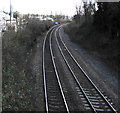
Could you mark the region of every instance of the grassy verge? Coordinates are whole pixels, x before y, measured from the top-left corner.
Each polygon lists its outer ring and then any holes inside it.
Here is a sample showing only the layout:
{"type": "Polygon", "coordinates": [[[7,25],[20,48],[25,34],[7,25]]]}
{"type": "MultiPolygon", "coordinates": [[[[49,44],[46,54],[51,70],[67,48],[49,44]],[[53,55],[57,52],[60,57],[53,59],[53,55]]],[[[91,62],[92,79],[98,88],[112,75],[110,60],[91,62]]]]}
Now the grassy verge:
{"type": "Polygon", "coordinates": [[[72,41],[78,44],[92,54],[102,59],[107,66],[108,66],[115,71],[119,73],[120,73],[120,70],[118,69],[119,65],[118,61],[119,57],[119,52],[120,50],[118,46],[119,46],[119,39],[114,39],[110,38],[110,37],[107,32],[101,32],[96,30],[94,26],[88,26],[84,23],[80,26],[79,26],[74,22],[72,22],[72,23],[65,27],[65,29],[64,29],[67,34],[71,37],[71,41],[72,41]]]}
{"type": "Polygon", "coordinates": [[[31,63],[31,56],[32,58],[31,52],[33,51],[31,51],[36,44],[37,37],[41,36],[44,33],[53,25],[51,22],[47,21],[41,21],[33,19],[29,19],[27,24],[16,32],[12,31],[8,31],[3,35],[2,56],[3,59],[2,64],[2,74],[3,94],[3,98],[2,103],[3,111],[30,111],[34,110],[35,111],[34,107],[35,105],[34,91],[35,83],[35,79],[32,74],[32,70],[30,65],[31,63]]]}

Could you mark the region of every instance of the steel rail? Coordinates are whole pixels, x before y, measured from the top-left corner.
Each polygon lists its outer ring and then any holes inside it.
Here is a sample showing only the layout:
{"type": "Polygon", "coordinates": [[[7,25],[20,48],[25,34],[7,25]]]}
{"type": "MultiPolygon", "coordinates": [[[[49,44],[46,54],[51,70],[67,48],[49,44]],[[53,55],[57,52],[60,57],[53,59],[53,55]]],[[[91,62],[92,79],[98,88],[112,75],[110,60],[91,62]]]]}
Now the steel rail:
{"type": "Polygon", "coordinates": [[[45,65],[45,58],[44,60],[45,54],[45,45],[48,34],[52,29],[56,27],[56,25],[52,27],[51,27],[49,31],[47,32],[43,43],[43,47],[41,48],[43,48],[42,59],[42,68],[43,78],[44,84],[43,82],[44,86],[44,92],[45,96],[44,94],[45,100],[45,108],[47,109],[45,109],[47,113],[49,113],[48,102],[47,92],[46,79],[45,65]]]}
{"type": "Polygon", "coordinates": [[[63,53],[59,43],[57,39],[57,33],[56,35],[57,30],[61,27],[58,27],[55,32],[56,41],[60,52],[65,62],[73,77],[78,85],[82,92],[89,104],[91,108],[94,112],[95,113],[97,113],[94,107],[87,96],[84,90],[78,80],[75,74],[69,64],[63,53]]]}
{"type": "Polygon", "coordinates": [[[50,53],[52,60],[52,62],[54,69],[58,84],[58,86],[59,86],[63,101],[64,105],[66,109],[67,113],[70,113],[69,110],[65,96],[63,90],[59,77],[58,73],[54,59],[53,50],[52,49],[51,40],[52,36],[51,36],[56,26],[59,26],[57,25],[56,25],[52,27],[46,34],[43,44],[43,57],[42,55],[43,59],[42,65],[43,63],[42,68],[43,68],[42,72],[43,70],[44,82],[44,90],[45,96],[44,94],[45,98],[45,108],[47,113],[49,113],[49,109],[48,98],[46,81],[46,77],[45,64],[45,49],[46,41],[48,37],[49,32],[50,34],[50,39],[49,37],[50,42],[49,40],[50,49],[50,53]]]}
{"type": "MultiPolygon", "coordinates": [[[[109,102],[101,92],[97,87],[95,84],[90,78],[84,70],[77,61],[72,54],[64,42],[60,34],[60,30],[59,33],[60,39],[65,48],[71,57],[78,67],[86,77],[89,81],[94,87],[96,90],[106,102],[113,112],[114,111],[116,113],[118,112],[115,110],[115,109],[109,102]]],[[[62,26],[67,25],[66,24],[62,25],[58,28],[60,29],[62,26]]]]}
{"type": "Polygon", "coordinates": [[[66,99],[64,94],[62,86],[60,80],[59,76],[56,65],[54,58],[52,46],[52,37],[53,29],[50,35],[50,41],[49,42],[50,46],[50,50],[52,61],[56,75],[57,81],[59,85],[59,86],[62,96],[66,109],[67,113],[70,113],[66,99]]]}

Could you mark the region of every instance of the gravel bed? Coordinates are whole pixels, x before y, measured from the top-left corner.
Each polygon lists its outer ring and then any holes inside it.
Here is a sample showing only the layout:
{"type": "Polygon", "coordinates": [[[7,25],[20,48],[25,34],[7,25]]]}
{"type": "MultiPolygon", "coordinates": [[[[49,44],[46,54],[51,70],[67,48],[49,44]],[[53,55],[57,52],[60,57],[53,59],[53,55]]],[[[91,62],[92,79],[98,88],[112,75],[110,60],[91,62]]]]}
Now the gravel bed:
{"type": "Polygon", "coordinates": [[[56,64],[58,71],[61,82],[64,92],[66,98],[70,111],[74,111],[78,112],[79,111],[83,111],[85,110],[83,106],[81,101],[80,100],[79,95],[77,93],[76,88],[75,90],[76,86],[74,83],[74,80],[64,60],[63,59],[63,58],[58,48],[57,44],[55,40],[55,36],[52,41],[54,46],[53,48],[55,59],[56,64]]]}

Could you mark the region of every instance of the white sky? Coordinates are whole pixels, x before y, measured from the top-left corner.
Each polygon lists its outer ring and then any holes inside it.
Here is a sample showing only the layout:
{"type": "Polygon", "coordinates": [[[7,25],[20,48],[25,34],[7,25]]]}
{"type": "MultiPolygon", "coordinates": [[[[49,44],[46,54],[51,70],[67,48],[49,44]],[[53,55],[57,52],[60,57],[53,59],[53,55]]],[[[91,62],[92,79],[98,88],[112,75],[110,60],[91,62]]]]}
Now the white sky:
{"type": "MultiPolygon", "coordinates": [[[[58,14],[62,13],[63,14],[71,16],[75,14],[76,11],[75,6],[81,3],[82,0],[11,0],[12,5],[13,9],[13,11],[19,11],[21,13],[25,13],[23,14],[28,13],[43,14],[50,14],[52,10],[53,15],[54,14],[56,13],[58,14]]],[[[4,11],[9,11],[9,6],[10,0],[0,0],[0,11],[3,11],[4,8],[4,11]]]]}

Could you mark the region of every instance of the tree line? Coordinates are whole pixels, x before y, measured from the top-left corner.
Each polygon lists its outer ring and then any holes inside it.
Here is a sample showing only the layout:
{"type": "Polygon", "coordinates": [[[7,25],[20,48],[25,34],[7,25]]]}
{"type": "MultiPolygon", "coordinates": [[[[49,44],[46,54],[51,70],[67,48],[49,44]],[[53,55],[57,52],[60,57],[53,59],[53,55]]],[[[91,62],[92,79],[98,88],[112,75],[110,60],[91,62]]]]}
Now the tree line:
{"type": "Polygon", "coordinates": [[[94,24],[96,28],[102,31],[106,31],[109,32],[110,37],[112,38],[116,38],[120,37],[120,2],[116,3],[118,2],[110,3],[111,2],[107,3],[98,3],[98,10],[95,12],[94,17],[94,24]]]}
{"type": "Polygon", "coordinates": [[[77,24],[81,23],[81,18],[84,17],[85,23],[88,26],[86,27],[93,26],[98,30],[102,32],[108,32],[109,36],[114,39],[115,38],[116,38],[120,37],[120,2],[102,2],[94,3],[88,2],[90,3],[84,2],[82,3],[84,4],[82,8],[80,7],[82,6],[76,7],[76,11],[77,13],[78,14],[74,15],[74,19],[77,24]],[[95,5],[95,4],[97,4],[97,9],[95,5]],[[84,11],[80,10],[83,9],[84,11]]]}

